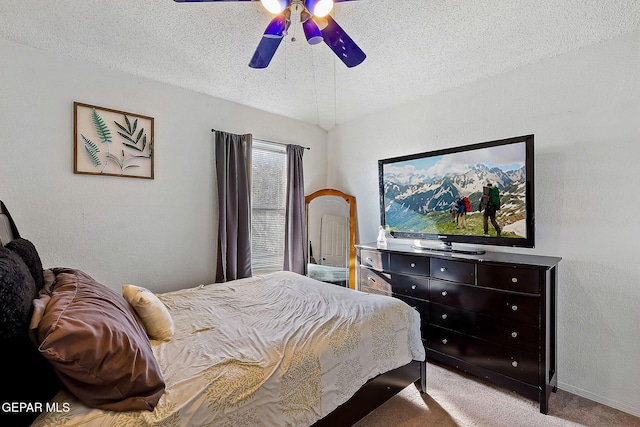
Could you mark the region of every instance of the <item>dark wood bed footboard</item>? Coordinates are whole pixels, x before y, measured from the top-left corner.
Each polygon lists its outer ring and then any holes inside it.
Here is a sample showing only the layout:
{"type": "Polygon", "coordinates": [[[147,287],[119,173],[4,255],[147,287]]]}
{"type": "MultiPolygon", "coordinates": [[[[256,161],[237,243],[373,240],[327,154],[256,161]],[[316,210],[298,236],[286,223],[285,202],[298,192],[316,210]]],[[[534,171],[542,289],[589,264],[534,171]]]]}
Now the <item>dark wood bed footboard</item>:
{"type": "Polygon", "coordinates": [[[313,427],[347,427],[351,426],[408,386],[413,383],[424,393],[426,392],[426,362],[414,361],[408,364],[373,378],[358,390],[348,401],[341,405],[325,417],[313,424],[313,427]]]}

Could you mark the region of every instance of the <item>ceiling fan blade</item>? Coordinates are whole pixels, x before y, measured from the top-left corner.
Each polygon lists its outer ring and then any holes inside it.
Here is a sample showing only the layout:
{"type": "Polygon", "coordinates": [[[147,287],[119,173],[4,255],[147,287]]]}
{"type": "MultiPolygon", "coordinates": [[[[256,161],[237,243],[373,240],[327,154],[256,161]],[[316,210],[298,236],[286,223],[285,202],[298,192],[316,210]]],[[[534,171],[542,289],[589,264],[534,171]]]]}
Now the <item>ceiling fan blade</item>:
{"type": "Polygon", "coordinates": [[[269,64],[280,44],[291,23],[285,16],[285,14],[280,14],[272,19],[267,27],[259,44],[249,64],[250,68],[266,68],[269,64]]]}
{"type": "Polygon", "coordinates": [[[262,68],[266,68],[269,64],[280,44],[283,38],[274,38],[263,36],[249,64],[249,67],[258,69],[262,68]]]}
{"type": "Polygon", "coordinates": [[[356,66],[363,62],[366,57],[366,55],[357,45],[337,23],[329,14],[325,17],[321,18],[313,18],[319,27],[325,42],[331,49],[342,61],[349,68],[356,66]]]}
{"type": "Polygon", "coordinates": [[[287,18],[284,12],[273,18],[265,30],[261,40],[249,63],[249,67],[254,68],[267,68],[280,44],[291,23],[287,18]]]}

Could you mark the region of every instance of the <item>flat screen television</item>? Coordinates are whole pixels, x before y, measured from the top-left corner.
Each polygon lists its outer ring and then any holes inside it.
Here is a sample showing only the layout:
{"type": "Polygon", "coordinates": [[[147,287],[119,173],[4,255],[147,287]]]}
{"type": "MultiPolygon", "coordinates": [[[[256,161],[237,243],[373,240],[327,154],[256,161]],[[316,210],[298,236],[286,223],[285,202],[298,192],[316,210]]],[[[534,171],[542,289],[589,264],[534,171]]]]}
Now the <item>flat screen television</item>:
{"type": "Polygon", "coordinates": [[[388,229],[393,237],[414,240],[414,246],[428,249],[458,252],[483,253],[483,250],[467,250],[455,248],[452,243],[533,248],[535,240],[534,189],[534,135],[516,137],[378,160],[381,224],[388,229]]]}

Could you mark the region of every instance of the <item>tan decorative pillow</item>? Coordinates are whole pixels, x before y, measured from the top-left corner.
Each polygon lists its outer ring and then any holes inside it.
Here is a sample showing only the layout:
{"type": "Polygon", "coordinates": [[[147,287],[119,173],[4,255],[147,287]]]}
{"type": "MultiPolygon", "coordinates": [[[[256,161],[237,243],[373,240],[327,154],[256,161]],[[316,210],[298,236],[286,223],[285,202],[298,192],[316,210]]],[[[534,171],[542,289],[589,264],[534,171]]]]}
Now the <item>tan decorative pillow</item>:
{"type": "Polygon", "coordinates": [[[174,326],[173,321],[167,308],[154,293],[145,288],[133,285],[123,285],[122,290],[123,296],[135,310],[143,324],[149,338],[156,340],[170,340],[174,333],[174,326]]]}

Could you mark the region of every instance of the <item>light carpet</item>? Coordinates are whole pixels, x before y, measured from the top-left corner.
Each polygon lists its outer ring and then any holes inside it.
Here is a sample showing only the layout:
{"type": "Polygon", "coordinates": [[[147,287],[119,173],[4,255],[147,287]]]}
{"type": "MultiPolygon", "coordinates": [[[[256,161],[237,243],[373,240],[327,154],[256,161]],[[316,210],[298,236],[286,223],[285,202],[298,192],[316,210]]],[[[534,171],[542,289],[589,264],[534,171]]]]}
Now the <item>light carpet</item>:
{"type": "Polygon", "coordinates": [[[427,375],[427,394],[421,394],[414,385],[408,387],[354,425],[354,427],[410,427],[419,426],[528,427],[542,426],[547,427],[587,426],[592,427],[640,427],[640,418],[561,390],[552,394],[549,400],[549,412],[547,416],[540,413],[538,403],[507,390],[493,385],[483,380],[442,365],[428,362],[427,375]]]}

